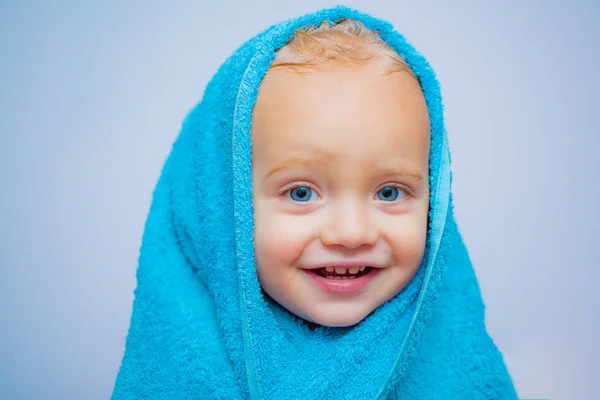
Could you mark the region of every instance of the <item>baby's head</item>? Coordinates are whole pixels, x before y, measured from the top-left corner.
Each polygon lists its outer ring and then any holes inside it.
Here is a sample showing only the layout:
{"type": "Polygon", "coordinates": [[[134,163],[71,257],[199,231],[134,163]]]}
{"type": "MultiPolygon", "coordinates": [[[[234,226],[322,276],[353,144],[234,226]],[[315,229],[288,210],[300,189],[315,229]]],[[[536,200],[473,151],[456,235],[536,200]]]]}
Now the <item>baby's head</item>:
{"type": "Polygon", "coordinates": [[[404,288],[416,273],[423,258],[426,240],[429,203],[429,174],[430,126],[428,110],[420,85],[402,58],[381,40],[376,33],[354,20],[343,20],[332,26],[324,22],[320,27],[296,32],[294,39],[280,50],[261,84],[252,119],[253,194],[255,218],[255,252],[260,283],[265,292],[282,306],[305,320],[327,326],[349,326],[357,323],[404,288]]]}

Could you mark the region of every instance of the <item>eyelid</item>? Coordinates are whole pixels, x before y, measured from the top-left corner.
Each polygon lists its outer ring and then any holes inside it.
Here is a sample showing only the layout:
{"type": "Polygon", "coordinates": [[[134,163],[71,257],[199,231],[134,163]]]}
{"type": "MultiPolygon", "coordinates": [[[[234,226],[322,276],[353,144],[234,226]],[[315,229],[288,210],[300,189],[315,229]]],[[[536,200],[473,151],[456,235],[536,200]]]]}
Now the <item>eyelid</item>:
{"type": "MultiPolygon", "coordinates": [[[[319,191],[315,185],[309,182],[303,181],[298,181],[286,185],[280,189],[281,195],[282,195],[295,188],[302,187],[307,187],[315,191],[320,199],[322,197],[319,191]]],[[[396,182],[390,182],[382,185],[375,191],[374,198],[380,190],[386,187],[393,187],[397,188],[402,191],[408,196],[414,196],[414,191],[410,188],[403,184],[396,182]]]]}
{"type": "Polygon", "coordinates": [[[286,185],[280,190],[282,195],[295,188],[302,187],[307,187],[315,191],[315,193],[320,197],[318,198],[322,198],[316,186],[308,182],[301,181],[297,182],[296,182],[286,185]]]}
{"type": "Polygon", "coordinates": [[[410,188],[403,184],[395,182],[392,182],[381,185],[375,192],[375,197],[379,191],[386,187],[393,187],[397,188],[401,190],[405,193],[406,196],[412,196],[414,195],[414,191],[410,188]]]}

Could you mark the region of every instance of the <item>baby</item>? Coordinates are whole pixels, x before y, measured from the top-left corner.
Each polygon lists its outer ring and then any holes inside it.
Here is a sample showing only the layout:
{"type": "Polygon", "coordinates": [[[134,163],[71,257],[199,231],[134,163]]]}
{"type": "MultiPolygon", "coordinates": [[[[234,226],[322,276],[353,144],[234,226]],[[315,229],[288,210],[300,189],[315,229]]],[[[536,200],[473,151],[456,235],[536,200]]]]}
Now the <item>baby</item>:
{"type": "Polygon", "coordinates": [[[450,161],[438,82],[428,63],[389,23],[343,6],[336,6],[276,24],[244,43],[221,67],[207,87],[201,102],[188,115],[162,172],[153,196],[140,253],[136,291],[126,349],[113,394],[114,399],[405,399],[515,399],[516,394],[501,355],[485,329],[483,303],[474,271],[452,213],[450,161]]]}
{"type": "Polygon", "coordinates": [[[294,39],[280,50],[261,84],[252,119],[253,192],[255,212],[255,248],[259,279],[264,291],[285,308],[304,319],[321,325],[341,327],[356,324],[403,289],[415,274],[421,263],[426,241],[429,204],[429,178],[430,124],[427,106],[418,81],[403,59],[373,32],[358,21],[343,19],[333,26],[324,21],[320,27],[297,31],[294,39]]]}

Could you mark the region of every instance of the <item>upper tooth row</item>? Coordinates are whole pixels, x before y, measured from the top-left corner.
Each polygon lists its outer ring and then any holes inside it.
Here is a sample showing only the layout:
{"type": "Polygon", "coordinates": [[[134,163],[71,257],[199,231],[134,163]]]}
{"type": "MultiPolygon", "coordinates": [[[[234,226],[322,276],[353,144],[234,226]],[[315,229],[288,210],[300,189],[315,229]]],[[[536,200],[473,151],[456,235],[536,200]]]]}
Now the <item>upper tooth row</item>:
{"type": "Polygon", "coordinates": [[[366,266],[361,266],[363,267],[353,267],[349,268],[343,267],[326,267],[326,271],[329,272],[334,272],[338,274],[344,274],[348,272],[351,274],[357,274],[360,270],[361,272],[365,270],[366,266]]]}

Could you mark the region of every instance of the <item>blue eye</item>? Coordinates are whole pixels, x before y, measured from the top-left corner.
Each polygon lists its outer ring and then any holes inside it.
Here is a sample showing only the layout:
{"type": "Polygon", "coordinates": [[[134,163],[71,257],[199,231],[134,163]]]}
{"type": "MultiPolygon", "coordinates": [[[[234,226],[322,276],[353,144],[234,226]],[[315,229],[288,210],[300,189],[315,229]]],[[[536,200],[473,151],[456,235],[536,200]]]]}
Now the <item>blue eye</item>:
{"type": "Polygon", "coordinates": [[[388,201],[386,202],[394,201],[398,198],[400,194],[400,190],[396,187],[395,187],[388,186],[383,188],[377,192],[377,197],[379,200],[388,201]]]}
{"type": "Polygon", "coordinates": [[[294,188],[290,190],[290,196],[294,201],[301,202],[306,202],[312,198],[311,193],[314,194],[314,190],[308,187],[304,186],[300,186],[294,188]]]}

